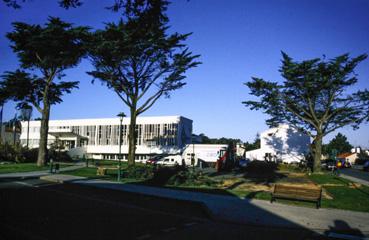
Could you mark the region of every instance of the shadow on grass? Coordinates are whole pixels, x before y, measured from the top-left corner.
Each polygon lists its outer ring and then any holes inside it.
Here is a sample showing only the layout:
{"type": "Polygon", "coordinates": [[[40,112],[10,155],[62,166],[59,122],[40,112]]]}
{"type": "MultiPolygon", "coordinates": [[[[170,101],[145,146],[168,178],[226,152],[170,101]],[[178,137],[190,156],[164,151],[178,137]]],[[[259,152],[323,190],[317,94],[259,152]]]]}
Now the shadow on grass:
{"type": "Polygon", "coordinates": [[[249,164],[249,165],[245,170],[245,172],[243,176],[243,178],[249,182],[258,184],[263,183],[269,185],[270,183],[274,183],[288,177],[287,174],[282,173],[278,172],[278,166],[276,163],[270,162],[258,161],[254,161],[249,164]]]}

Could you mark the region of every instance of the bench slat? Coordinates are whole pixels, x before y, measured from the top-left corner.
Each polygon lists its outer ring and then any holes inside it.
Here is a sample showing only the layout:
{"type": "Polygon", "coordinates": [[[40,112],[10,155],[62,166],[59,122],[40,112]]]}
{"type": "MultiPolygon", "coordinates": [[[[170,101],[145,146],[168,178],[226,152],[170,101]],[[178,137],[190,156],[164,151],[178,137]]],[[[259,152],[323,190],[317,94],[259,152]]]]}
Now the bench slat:
{"type": "Polygon", "coordinates": [[[272,197],[271,202],[272,202],[277,198],[281,198],[285,199],[296,200],[307,201],[316,202],[317,206],[317,208],[319,208],[321,199],[321,195],[322,189],[320,188],[316,188],[306,187],[296,186],[286,185],[276,184],[272,193],[272,197]]]}

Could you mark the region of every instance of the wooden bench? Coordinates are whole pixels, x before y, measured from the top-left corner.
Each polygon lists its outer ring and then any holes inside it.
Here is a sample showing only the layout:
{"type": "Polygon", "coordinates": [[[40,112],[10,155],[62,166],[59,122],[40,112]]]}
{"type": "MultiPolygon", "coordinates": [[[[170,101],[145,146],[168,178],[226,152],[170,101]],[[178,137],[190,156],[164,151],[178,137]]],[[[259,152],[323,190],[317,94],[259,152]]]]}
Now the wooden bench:
{"type": "Polygon", "coordinates": [[[321,205],[322,192],[322,188],[321,187],[313,186],[314,187],[306,186],[297,186],[281,184],[275,184],[274,189],[272,193],[271,199],[271,203],[277,199],[297,200],[300,201],[312,202],[316,203],[316,207],[319,208],[321,205]]]}

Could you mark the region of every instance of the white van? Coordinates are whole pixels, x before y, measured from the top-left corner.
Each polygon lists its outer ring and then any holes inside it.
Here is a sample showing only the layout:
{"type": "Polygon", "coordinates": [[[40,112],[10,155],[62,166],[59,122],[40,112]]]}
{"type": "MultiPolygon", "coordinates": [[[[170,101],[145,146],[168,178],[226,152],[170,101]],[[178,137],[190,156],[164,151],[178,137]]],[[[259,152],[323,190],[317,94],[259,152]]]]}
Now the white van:
{"type": "Polygon", "coordinates": [[[162,165],[170,165],[168,166],[181,165],[182,163],[182,156],[180,155],[169,155],[171,156],[167,156],[162,158],[156,162],[157,164],[162,165]]]}

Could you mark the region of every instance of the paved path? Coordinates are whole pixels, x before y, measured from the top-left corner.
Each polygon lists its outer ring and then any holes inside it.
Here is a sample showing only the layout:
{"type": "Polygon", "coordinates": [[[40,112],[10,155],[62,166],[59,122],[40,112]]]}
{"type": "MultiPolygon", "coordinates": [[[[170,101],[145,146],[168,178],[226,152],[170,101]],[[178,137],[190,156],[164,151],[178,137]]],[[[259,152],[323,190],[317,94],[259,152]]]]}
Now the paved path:
{"type": "Polygon", "coordinates": [[[365,172],[361,170],[357,169],[343,169],[341,170],[340,171],[340,177],[346,178],[347,179],[364,185],[369,186],[369,172],[365,172]]]}
{"type": "Polygon", "coordinates": [[[266,201],[258,200],[249,200],[243,199],[233,196],[227,196],[185,191],[129,184],[122,184],[101,180],[77,180],[72,183],[94,186],[101,188],[113,189],[150,195],[161,197],[201,202],[206,205],[208,209],[215,219],[230,222],[253,225],[272,226],[288,228],[304,228],[313,230],[319,234],[327,230],[335,229],[339,228],[353,230],[358,229],[366,235],[369,235],[369,213],[356,212],[350,211],[331,209],[319,209],[293,206],[274,203],[272,204],[266,201]]]}
{"type": "Polygon", "coordinates": [[[305,240],[319,240],[326,239],[307,229],[300,229],[276,228],[226,223],[207,219],[198,204],[151,197],[145,197],[125,191],[118,191],[87,186],[79,184],[56,184],[33,178],[35,179],[12,180],[0,181],[0,210],[1,214],[0,235],[0,240],[26,239],[33,240],[53,239],[57,240],[74,239],[111,239],[156,240],[171,239],[182,240],[195,239],[208,240],[227,239],[236,240],[253,239],[294,240],[298,239],[305,240]]]}
{"type": "MultiPolygon", "coordinates": [[[[51,175],[50,174],[49,170],[45,170],[41,171],[37,171],[25,172],[20,172],[10,173],[0,174],[0,179],[3,178],[21,178],[38,177],[47,175],[51,175]]],[[[84,167],[86,165],[83,163],[76,163],[78,164],[68,167],[63,167],[58,171],[62,172],[65,171],[69,171],[79,169],[84,167]]]]}

